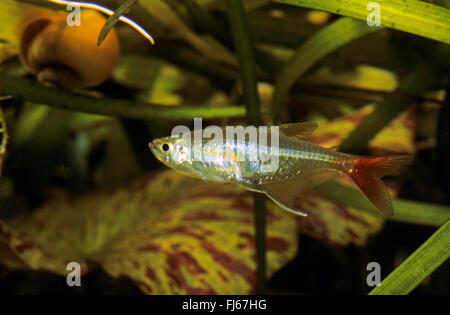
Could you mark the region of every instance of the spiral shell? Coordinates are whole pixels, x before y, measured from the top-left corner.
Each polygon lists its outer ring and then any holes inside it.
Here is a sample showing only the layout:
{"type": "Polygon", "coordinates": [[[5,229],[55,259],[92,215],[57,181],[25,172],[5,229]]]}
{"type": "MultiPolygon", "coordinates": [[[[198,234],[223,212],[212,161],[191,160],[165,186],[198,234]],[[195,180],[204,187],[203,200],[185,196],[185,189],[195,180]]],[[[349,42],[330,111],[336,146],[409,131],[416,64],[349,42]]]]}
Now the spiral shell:
{"type": "Polygon", "coordinates": [[[95,11],[87,10],[81,10],[81,26],[69,26],[67,22],[67,12],[56,12],[44,10],[36,10],[22,20],[20,35],[20,59],[30,73],[34,74],[40,82],[52,82],[67,88],[83,88],[96,86],[108,79],[117,63],[120,53],[119,40],[113,28],[102,44],[97,47],[97,38],[106,21],[105,17],[95,11]]]}

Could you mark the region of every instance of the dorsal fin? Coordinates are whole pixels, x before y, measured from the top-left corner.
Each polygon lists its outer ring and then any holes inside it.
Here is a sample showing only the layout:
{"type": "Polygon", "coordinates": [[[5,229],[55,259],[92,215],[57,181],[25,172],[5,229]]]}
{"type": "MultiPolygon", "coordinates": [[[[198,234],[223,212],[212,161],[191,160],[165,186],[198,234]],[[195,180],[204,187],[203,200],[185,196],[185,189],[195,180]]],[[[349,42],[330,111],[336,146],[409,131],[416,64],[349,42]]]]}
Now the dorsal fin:
{"type": "Polygon", "coordinates": [[[280,132],[281,132],[287,136],[300,137],[308,136],[311,135],[318,126],[319,125],[315,122],[303,122],[299,123],[292,123],[280,125],[279,128],[280,132]]]}

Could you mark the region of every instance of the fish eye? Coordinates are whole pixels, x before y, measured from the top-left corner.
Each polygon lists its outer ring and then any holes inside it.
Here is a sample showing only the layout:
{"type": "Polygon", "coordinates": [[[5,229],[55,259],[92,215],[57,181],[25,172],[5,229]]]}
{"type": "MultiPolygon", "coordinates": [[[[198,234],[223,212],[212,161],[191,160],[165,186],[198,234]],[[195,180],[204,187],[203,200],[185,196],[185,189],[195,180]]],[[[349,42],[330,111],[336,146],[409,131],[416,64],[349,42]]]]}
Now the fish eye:
{"type": "Polygon", "coordinates": [[[165,143],[164,143],[161,148],[162,148],[162,150],[166,152],[169,151],[170,147],[169,144],[165,143]]]}

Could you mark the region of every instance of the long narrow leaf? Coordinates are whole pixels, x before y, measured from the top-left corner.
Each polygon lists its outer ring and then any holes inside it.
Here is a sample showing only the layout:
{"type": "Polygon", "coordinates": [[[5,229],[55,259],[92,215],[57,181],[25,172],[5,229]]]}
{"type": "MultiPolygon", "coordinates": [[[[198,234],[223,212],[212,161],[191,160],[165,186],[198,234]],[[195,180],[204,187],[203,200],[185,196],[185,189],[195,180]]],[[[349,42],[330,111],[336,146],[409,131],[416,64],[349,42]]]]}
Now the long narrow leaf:
{"type": "Polygon", "coordinates": [[[410,293],[413,289],[417,287],[421,282],[450,257],[450,220],[449,220],[440,228],[423,244],[386,278],[382,281],[380,285],[371,291],[369,295],[402,295],[410,293]]]}
{"type": "MultiPolygon", "coordinates": [[[[339,150],[343,152],[352,152],[356,153],[361,152],[365,149],[370,140],[381,130],[389,124],[394,118],[411,105],[411,102],[406,100],[400,100],[393,95],[388,97],[384,103],[377,106],[373,113],[365,118],[351,134],[340,145],[339,150]]],[[[432,84],[435,79],[435,74],[427,67],[418,67],[409,73],[402,80],[396,91],[401,94],[405,93],[417,95],[427,90],[432,84]]]]}
{"type": "MultiPolygon", "coordinates": [[[[414,0],[379,0],[375,1],[380,5],[380,24],[384,26],[441,41],[446,43],[450,43],[450,10],[424,1],[414,0]]],[[[325,11],[366,21],[368,16],[373,11],[366,9],[370,1],[362,0],[275,0],[277,2],[311,8],[325,11]]]]}
{"type": "Polygon", "coordinates": [[[391,220],[405,223],[409,223],[433,226],[439,227],[448,220],[450,220],[450,208],[448,207],[433,204],[399,199],[393,201],[395,212],[391,220]]]}
{"type": "MultiPolygon", "coordinates": [[[[450,208],[433,204],[399,199],[394,199],[393,201],[394,213],[390,220],[406,223],[438,227],[440,226],[450,219],[450,208]]],[[[329,199],[340,204],[347,205],[366,213],[369,213],[373,215],[380,215],[378,211],[364,195],[364,194],[357,190],[333,181],[317,186],[316,190],[329,199]]]]}
{"type": "Polygon", "coordinates": [[[136,3],[137,0],[126,0],[115,12],[114,10],[114,14],[109,17],[106,22],[99,35],[97,44],[99,47],[109,33],[112,28],[119,22],[120,16],[129,12],[129,8],[136,3]]]}
{"type": "Polygon", "coordinates": [[[217,45],[213,45],[192,31],[163,0],[144,0],[140,2],[142,6],[164,25],[174,33],[182,40],[190,44],[194,48],[208,58],[215,61],[231,65],[236,65],[236,60],[225,48],[217,45]]]}
{"type": "Polygon", "coordinates": [[[365,23],[349,18],[341,18],[323,29],[304,44],[299,49],[295,54],[290,61],[288,61],[280,73],[275,84],[275,90],[273,102],[273,113],[277,110],[283,99],[295,82],[320,59],[350,42],[365,35],[381,29],[368,27],[365,23]]]}
{"type": "Polygon", "coordinates": [[[135,101],[109,98],[98,98],[77,94],[67,92],[59,89],[42,86],[33,80],[12,76],[5,73],[0,73],[0,85],[2,93],[16,99],[39,104],[45,104],[52,107],[110,116],[143,120],[162,119],[170,120],[191,119],[195,117],[212,118],[237,117],[245,117],[246,110],[244,106],[210,106],[198,105],[168,106],[145,103],[136,103],[135,101]]]}

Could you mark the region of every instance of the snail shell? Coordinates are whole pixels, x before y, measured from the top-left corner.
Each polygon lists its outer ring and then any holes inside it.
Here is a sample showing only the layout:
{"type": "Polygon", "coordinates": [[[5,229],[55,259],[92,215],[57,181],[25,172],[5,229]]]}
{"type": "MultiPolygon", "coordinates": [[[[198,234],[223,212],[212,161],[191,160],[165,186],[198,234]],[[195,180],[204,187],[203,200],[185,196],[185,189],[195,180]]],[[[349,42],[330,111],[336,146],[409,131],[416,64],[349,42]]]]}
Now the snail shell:
{"type": "Polygon", "coordinates": [[[36,76],[39,82],[52,82],[67,88],[74,88],[93,87],[99,85],[109,78],[119,59],[120,51],[118,38],[114,29],[111,30],[101,45],[97,46],[98,36],[106,21],[102,15],[94,11],[88,10],[81,10],[81,26],[69,26],[67,22],[67,12],[56,12],[44,10],[37,10],[32,12],[23,19],[20,34],[20,57],[27,70],[36,76]]]}

